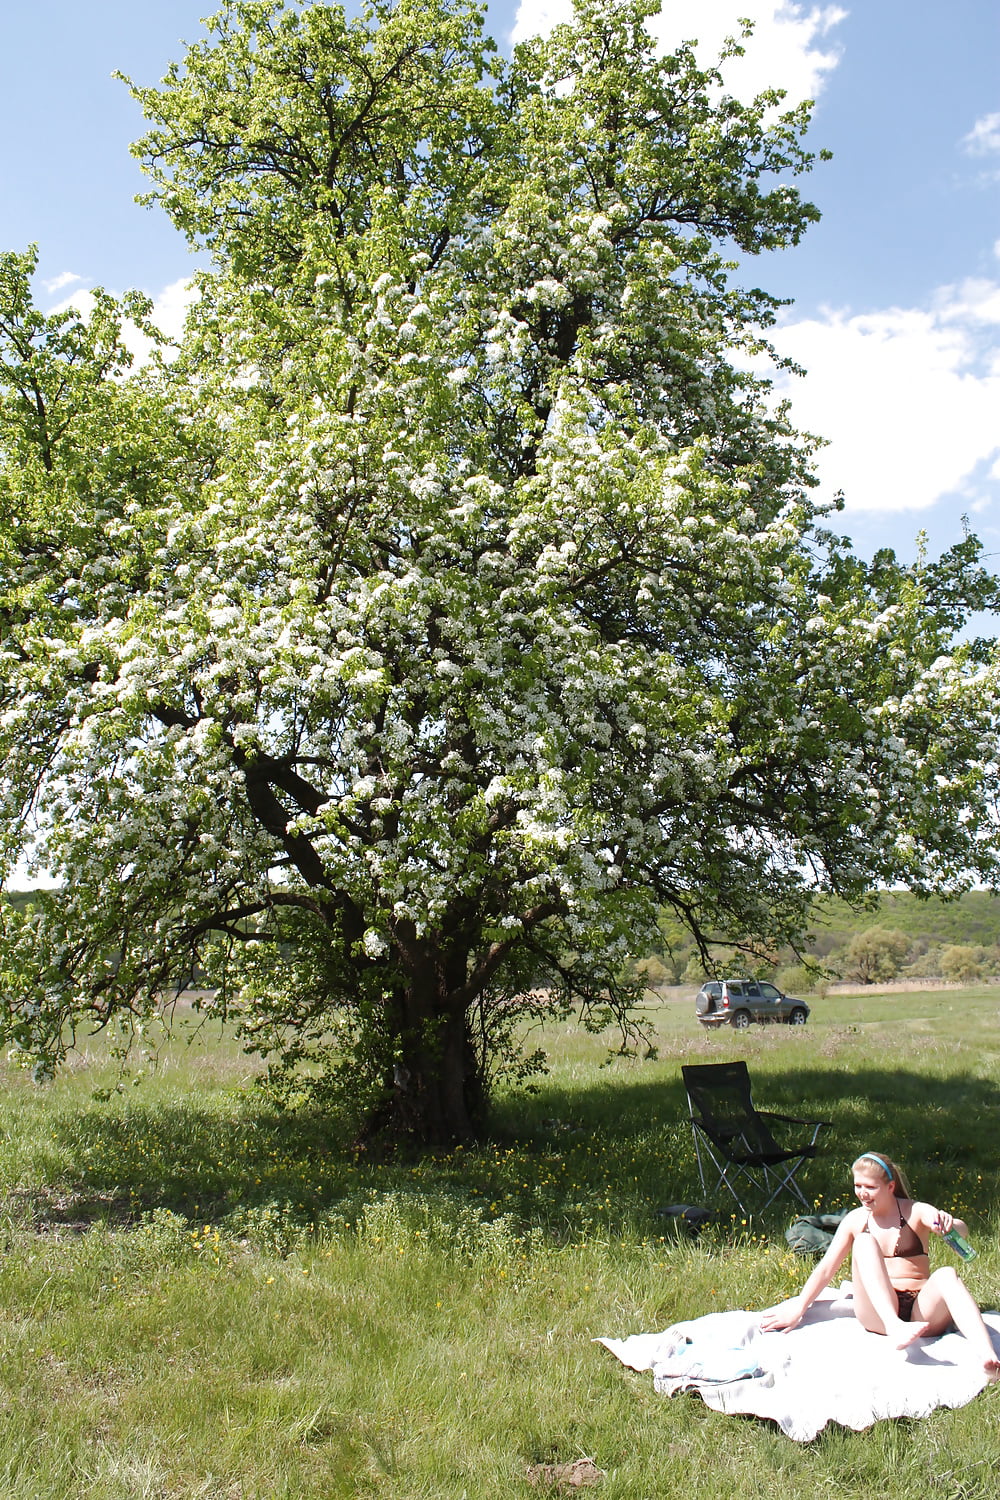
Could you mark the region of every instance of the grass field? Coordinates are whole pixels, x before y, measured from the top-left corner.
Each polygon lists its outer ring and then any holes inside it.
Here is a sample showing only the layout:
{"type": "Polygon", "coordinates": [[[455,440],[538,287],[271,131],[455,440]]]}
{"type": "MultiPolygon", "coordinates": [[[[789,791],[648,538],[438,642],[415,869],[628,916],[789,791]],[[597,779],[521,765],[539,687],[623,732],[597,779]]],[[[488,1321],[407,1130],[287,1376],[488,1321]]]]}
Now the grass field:
{"type": "Polygon", "coordinates": [[[965,1278],[982,1305],[1000,1306],[997,1129],[1000,1112],[1000,988],[817,1000],[808,1027],[705,1034],[687,1002],[657,1006],[658,1059],[605,1063],[604,1045],[572,1023],[546,1034],[554,1065],[538,1094],[502,1099],[491,1142],[443,1155],[373,1163],[345,1149],[328,1121],[271,1112],[251,1085],[253,1066],[230,1040],[205,1030],[165,1047],[155,1070],[104,1104],[93,1097],[114,1078],[99,1049],[44,1088],[11,1069],[0,1075],[0,1127],[3,1342],[0,1494],[22,1500],[135,1497],[317,1500],[321,1497],[530,1497],[529,1468],[590,1458],[604,1475],[594,1493],[608,1500],[738,1496],[993,1497],[1000,1463],[1000,1387],[966,1407],[913,1423],[882,1423],[861,1435],[833,1428],[803,1447],[757,1421],[720,1417],[691,1397],[667,1401],[590,1340],[649,1330],[717,1308],[768,1305],[798,1286],[809,1268],[783,1242],[791,1208],[745,1224],[738,1214],[693,1242],[666,1231],[658,1205],[701,1199],[679,1073],[681,1061],[746,1057],[762,1106],[834,1120],[824,1153],[802,1180],[823,1208],[848,1204],[848,1163],[867,1146],[901,1158],[917,1193],[967,1217],[980,1254],[965,1278]]]}

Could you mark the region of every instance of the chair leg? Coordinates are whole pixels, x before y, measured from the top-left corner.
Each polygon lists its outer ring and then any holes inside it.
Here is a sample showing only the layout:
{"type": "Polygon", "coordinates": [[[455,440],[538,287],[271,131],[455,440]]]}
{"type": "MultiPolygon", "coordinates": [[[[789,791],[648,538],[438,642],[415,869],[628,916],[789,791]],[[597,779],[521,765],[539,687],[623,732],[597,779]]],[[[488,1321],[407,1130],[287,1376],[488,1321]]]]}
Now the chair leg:
{"type": "Polygon", "coordinates": [[[706,1145],[706,1151],[717,1172],[717,1179],[711,1191],[707,1187],[698,1129],[693,1128],[693,1132],[698,1170],[703,1195],[707,1197],[717,1192],[719,1186],[724,1183],[743,1214],[747,1215],[748,1211],[729,1178],[726,1165],[722,1167],[706,1145]]]}
{"type": "Polygon", "coordinates": [[[740,1210],[744,1215],[748,1215],[749,1211],[739,1196],[734,1186],[730,1181],[725,1169],[720,1175],[720,1182],[724,1182],[740,1210]]]}
{"type": "Polygon", "coordinates": [[[697,1132],[695,1129],[693,1133],[696,1152],[696,1158],[701,1186],[703,1196],[707,1193],[700,1145],[697,1132]]]}
{"type": "Polygon", "coordinates": [[[767,1208],[781,1192],[786,1191],[794,1195],[803,1206],[808,1209],[812,1207],[795,1180],[795,1174],[801,1166],[803,1158],[788,1172],[783,1173],[775,1169],[765,1169],[769,1182],[774,1180],[777,1184],[763,1206],[767,1208]]]}

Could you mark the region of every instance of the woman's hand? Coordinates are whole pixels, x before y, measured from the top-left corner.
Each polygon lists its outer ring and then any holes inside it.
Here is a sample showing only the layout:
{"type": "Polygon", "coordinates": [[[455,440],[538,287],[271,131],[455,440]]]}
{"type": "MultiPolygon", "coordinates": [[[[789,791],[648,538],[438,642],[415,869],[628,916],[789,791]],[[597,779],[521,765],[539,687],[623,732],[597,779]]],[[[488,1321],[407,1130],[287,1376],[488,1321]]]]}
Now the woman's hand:
{"type": "Polygon", "coordinates": [[[799,1297],[788,1300],[765,1312],[760,1319],[759,1325],[760,1331],[788,1331],[800,1323],[806,1310],[799,1297]]]}
{"type": "Polygon", "coordinates": [[[931,1226],[933,1231],[942,1235],[947,1234],[953,1226],[955,1221],[953,1215],[946,1211],[936,1210],[936,1216],[931,1226]]]}

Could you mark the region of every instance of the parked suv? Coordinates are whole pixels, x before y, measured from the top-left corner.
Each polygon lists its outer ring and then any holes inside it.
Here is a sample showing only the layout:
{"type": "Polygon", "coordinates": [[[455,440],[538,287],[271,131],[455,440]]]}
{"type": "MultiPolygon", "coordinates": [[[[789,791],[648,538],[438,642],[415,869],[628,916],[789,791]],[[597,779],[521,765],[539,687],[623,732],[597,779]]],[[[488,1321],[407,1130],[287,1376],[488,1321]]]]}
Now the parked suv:
{"type": "Polygon", "coordinates": [[[711,980],[706,982],[698,992],[695,1003],[698,1018],[705,1027],[729,1024],[737,1028],[746,1028],[753,1022],[781,1021],[791,1025],[805,1025],[810,1009],[803,1001],[785,995],[772,984],[747,978],[728,980],[711,980]]]}

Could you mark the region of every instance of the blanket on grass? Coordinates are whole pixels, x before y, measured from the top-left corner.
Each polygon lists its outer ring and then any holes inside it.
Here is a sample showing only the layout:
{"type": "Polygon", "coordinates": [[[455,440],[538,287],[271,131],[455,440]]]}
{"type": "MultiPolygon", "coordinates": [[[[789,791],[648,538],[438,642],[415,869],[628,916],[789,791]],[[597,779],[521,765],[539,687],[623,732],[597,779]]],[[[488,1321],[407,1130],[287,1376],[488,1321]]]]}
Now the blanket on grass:
{"type": "MultiPolygon", "coordinates": [[[[789,1332],[760,1332],[760,1312],[735,1311],[717,1313],[674,1325],[662,1333],[597,1339],[630,1369],[653,1371],[655,1390],[668,1396],[687,1389],[695,1392],[713,1409],[730,1414],[749,1414],[772,1420],[794,1441],[811,1441],[829,1421],[859,1431],[884,1418],[925,1416],[939,1406],[958,1407],[970,1402],[989,1382],[966,1340],[957,1332],[918,1341],[900,1351],[884,1337],[866,1332],[854,1316],[848,1281],[835,1290],[827,1289],[810,1308],[802,1324],[789,1332]]],[[[1000,1313],[983,1314],[1000,1355],[1000,1313]]]]}

